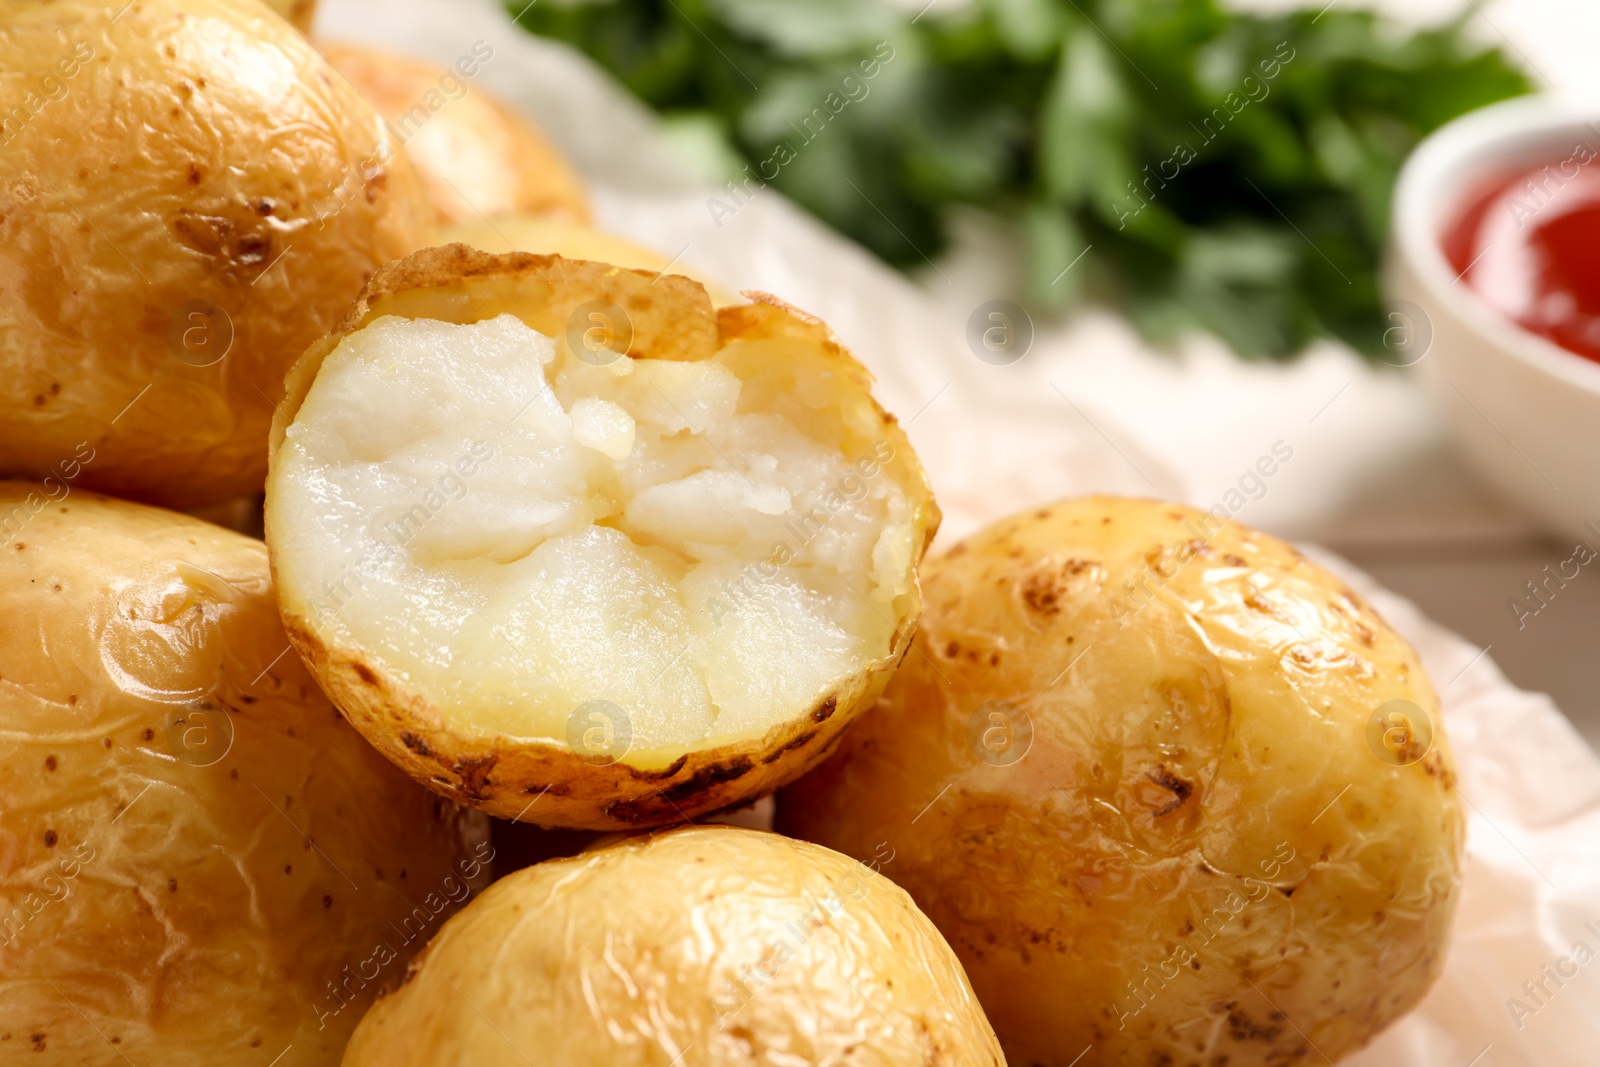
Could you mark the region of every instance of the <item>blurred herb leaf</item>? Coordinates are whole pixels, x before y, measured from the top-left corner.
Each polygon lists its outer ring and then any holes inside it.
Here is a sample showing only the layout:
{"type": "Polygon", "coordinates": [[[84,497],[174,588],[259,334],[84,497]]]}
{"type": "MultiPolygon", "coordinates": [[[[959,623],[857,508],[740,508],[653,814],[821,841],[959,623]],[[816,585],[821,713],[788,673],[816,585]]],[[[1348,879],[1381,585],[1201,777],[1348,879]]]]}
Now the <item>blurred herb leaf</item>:
{"type": "Polygon", "coordinates": [[[1017,224],[1031,300],[1063,309],[1088,298],[1116,303],[1149,336],[1161,342],[1197,326],[1223,337],[1245,356],[1282,358],[1320,335],[1335,334],[1367,353],[1381,353],[1382,318],[1376,274],[1387,231],[1390,192],[1401,161],[1423,135],[1461,113],[1531,89],[1527,76],[1498,51],[1472,44],[1461,19],[1409,34],[1368,12],[1327,8],[1270,15],[1226,11],[1219,0],[982,0],[916,11],[877,0],[547,0],[523,11],[522,26],[577,46],[696,139],[701,158],[735,158],[774,187],[892,263],[915,268],[944,249],[952,208],[976,207],[1017,224]],[[719,132],[728,152],[708,146],[719,132]]]}

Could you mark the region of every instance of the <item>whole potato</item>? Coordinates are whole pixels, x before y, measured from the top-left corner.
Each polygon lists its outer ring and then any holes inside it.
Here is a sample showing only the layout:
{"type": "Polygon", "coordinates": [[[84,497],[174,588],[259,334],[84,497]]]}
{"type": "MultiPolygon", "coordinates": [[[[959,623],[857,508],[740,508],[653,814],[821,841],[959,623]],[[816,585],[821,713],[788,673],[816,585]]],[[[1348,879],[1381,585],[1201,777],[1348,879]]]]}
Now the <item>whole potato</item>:
{"type": "Polygon", "coordinates": [[[904,892],[852,859],[762,831],[705,826],[635,837],[567,859],[552,860],[507,876],[448,923],[410,970],[406,984],[372,1008],[353,1038],[343,1067],[524,1067],[531,1063],[578,1067],[662,1067],[666,1065],[837,1064],[973,1067],[1003,1064],[998,1045],[954,954],[904,892]]]}
{"type": "Polygon", "coordinates": [[[302,1067],[337,1064],[348,1036],[379,986],[399,979],[407,960],[487,875],[486,820],[422,790],[388,763],[336,714],[289,647],[278,620],[263,544],[196,519],[86,493],[50,497],[39,485],[0,482],[0,721],[0,1062],[35,1064],[302,1067]]]}
{"type": "Polygon", "coordinates": [[[976,535],[924,566],[927,607],[912,652],[879,703],[819,770],[779,795],[778,828],[853,855],[893,854],[882,870],[907,889],[960,955],[1012,1062],[1055,1067],[1142,1064],[1248,1067],[1335,1060],[1361,1046],[1420,999],[1438,974],[1458,888],[1464,822],[1433,691],[1414,652],[1352,590],[1284,543],[1200,511],[1152,501],[1094,497],[1015,516],[976,535]]]}
{"type": "Polygon", "coordinates": [[[416,175],[371,105],[315,52],[303,35],[257,0],[143,0],[129,5],[73,0],[46,3],[0,0],[0,299],[0,474],[46,478],[183,509],[262,490],[267,432],[285,372],[306,346],[333,326],[377,265],[429,243],[432,213],[416,175]]]}
{"type": "Polygon", "coordinates": [[[453,69],[355,44],[322,42],[323,54],[362,91],[387,120],[420,174],[441,224],[472,222],[520,213],[548,213],[586,221],[588,214],[586,198],[578,175],[549,139],[528,120],[472,81],[494,54],[493,46],[480,41],[465,50],[453,69]]]}
{"type": "Polygon", "coordinates": [[[915,569],[939,521],[929,485],[901,427],[872,400],[870,375],[818,320],[763,294],[721,309],[690,279],[553,256],[483,254],[460,244],[424,250],[379,269],[341,329],[308,350],[289,376],[289,395],[274,426],[265,526],[286,629],[326,692],[372,743],[430,788],[496,815],[574,829],[625,830],[677,822],[768,794],[814,765],[849,723],[871,706],[907,648],[921,604],[915,569]]]}

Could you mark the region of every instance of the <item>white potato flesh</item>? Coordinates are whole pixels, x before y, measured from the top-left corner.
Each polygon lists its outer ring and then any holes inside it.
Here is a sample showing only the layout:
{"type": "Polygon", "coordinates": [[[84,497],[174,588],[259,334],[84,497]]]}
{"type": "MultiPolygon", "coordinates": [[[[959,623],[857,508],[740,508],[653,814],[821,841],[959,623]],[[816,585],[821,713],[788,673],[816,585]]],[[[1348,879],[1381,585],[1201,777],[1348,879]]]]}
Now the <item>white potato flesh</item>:
{"type": "Polygon", "coordinates": [[[696,363],[620,358],[603,366],[581,361],[510,314],[466,325],[385,315],[347,337],[325,359],[275,459],[276,505],[291,515],[273,544],[285,587],[315,591],[308,615],[328,644],[357,647],[443,713],[510,736],[567,742],[569,717],[585,702],[604,699],[624,710],[634,753],[690,749],[761,735],[892,649],[895,598],[907,592],[916,545],[912,503],[879,464],[845,454],[841,427],[796,390],[745,389],[753,361],[722,354],[696,363]],[[760,395],[762,410],[746,410],[741,393],[760,395]]]}

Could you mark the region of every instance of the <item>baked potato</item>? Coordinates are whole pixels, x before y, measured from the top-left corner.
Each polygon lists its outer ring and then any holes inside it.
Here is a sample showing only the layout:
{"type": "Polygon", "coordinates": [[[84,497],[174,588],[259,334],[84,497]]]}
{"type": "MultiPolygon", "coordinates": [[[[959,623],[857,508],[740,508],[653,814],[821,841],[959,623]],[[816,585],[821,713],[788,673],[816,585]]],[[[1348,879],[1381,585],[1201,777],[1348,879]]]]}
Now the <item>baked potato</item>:
{"type": "Polygon", "coordinates": [[[495,54],[493,46],[481,40],[470,47],[451,68],[354,44],[321,42],[322,53],[377,107],[419,171],[441,224],[466,222],[519,213],[554,213],[583,221],[588,217],[586,197],[576,172],[545,135],[529,121],[472,81],[495,54]]]}
{"type": "Polygon", "coordinates": [[[912,653],[875,710],[844,738],[836,757],[779,795],[778,828],[854,856],[893,855],[882,871],[907,889],[960,956],[1012,1062],[1053,1067],[1152,1064],[1244,1067],[1338,1061],[1416,1003],[1438,975],[1459,884],[1464,821],[1435,696],[1416,655],[1357,594],[1286,544],[1204,512],[1159,502],[1094,496],[1002,520],[924,566],[927,607],[912,653]]]}
{"type": "Polygon", "coordinates": [[[398,980],[408,959],[488,875],[487,819],[426,792],[389,764],[340,718],[291,651],[279,623],[263,544],[196,519],[91,494],[26,483],[0,482],[0,620],[0,969],[6,988],[0,1014],[0,1062],[105,1067],[160,1063],[172,1067],[333,1065],[378,986],[398,980]]]}
{"type": "Polygon", "coordinates": [[[184,509],[260,491],[265,479],[265,441],[285,371],[310,343],[333,328],[375,266],[429,243],[432,215],[422,186],[371,106],[313,50],[302,34],[256,0],[143,0],[129,5],[70,0],[45,3],[0,0],[0,143],[0,399],[0,474],[59,479],[72,466],[75,486],[184,509]]]}
{"type": "Polygon", "coordinates": [[[672,259],[661,253],[609,232],[597,229],[585,222],[561,215],[517,215],[468,222],[446,227],[440,233],[444,243],[463,243],[481,251],[492,253],[523,252],[539,254],[556,254],[569,259],[592,260],[657,273],[674,273],[690,278],[704,286],[714,305],[720,307],[742,302],[740,298],[682,258],[672,259]]]}
{"type": "Polygon", "coordinates": [[[421,782],[496,815],[579,829],[627,829],[673,822],[756,797],[801,774],[875,698],[907,647],[921,604],[915,569],[938,522],[931,492],[901,428],[871,400],[869,375],[818,321],[769,297],[717,311],[694,281],[553,256],[490,255],[457,244],[420,252],[379,270],[341,328],[309,349],[293,370],[272,438],[265,525],[286,628],[324,689],[365,736],[421,782]]]}
{"type": "Polygon", "coordinates": [[[692,827],[632,838],[569,859],[553,860],[502,879],[450,921],[413,965],[403,986],[374,1006],[353,1037],[344,1067],[525,1067],[527,1063],[637,1067],[648,1065],[849,1064],[982,1067],[1003,1064],[998,1046],[955,956],[903,891],[859,863],[822,848],[759,831],[724,827],[692,827]]]}

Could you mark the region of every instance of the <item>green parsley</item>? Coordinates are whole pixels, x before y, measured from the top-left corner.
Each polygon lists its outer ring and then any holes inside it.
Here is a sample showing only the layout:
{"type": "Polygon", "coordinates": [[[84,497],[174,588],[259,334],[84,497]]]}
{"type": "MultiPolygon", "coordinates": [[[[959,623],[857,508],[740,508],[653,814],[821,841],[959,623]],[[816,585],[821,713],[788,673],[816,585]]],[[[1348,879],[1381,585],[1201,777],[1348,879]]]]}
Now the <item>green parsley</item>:
{"type": "Polygon", "coordinates": [[[572,44],[603,65],[680,131],[694,131],[740,186],[765,181],[893,264],[914,269],[946,248],[952,210],[978,209],[1014,224],[1033,308],[1067,309],[1090,299],[1120,306],[1149,338],[1164,342],[1194,327],[1212,331],[1246,356],[1282,358],[1330,333],[1369,353],[1380,353],[1384,321],[1378,275],[1393,181],[1403,158],[1423,135],[1461,113],[1530,90],[1529,78],[1498,51],[1471,44],[1462,17],[1437,28],[1408,33],[1367,12],[1328,7],[1274,15],[1237,13],[1206,0],[937,0],[918,14],[874,0],[547,0],[524,10],[521,25],[572,44]]]}

